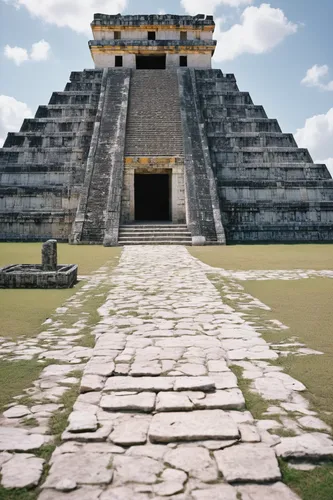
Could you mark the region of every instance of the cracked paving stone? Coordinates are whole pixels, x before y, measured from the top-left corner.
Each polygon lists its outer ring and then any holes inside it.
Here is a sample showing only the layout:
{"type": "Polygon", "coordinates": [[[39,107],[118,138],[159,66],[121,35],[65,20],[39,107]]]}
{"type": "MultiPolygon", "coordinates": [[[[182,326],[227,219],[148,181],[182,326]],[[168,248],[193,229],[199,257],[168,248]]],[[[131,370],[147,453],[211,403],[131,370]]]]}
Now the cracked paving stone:
{"type": "Polygon", "coordinates": [[[186,393],[180,392],[161,392],[157,394],[156,407],[156,412],[171,411],[184,411],[193,409],[194,405],[186,393]]]}
{"type": "Polygon", "coordinates": [[[242,500],[301,500],[299,496],[297,495],[285,485],[280,482],[270,485],[246,485],[237,487],[237,491],[242,494],[242,500]]]}
{"type": "Polygon", "coordinates": [[[149,431],[149,436],[152,442],[194,441],[203,440],[229,439],[238,438],[239,432],[236,424],[226,413],[221,410],[204,410],[200,411],[194,411],[187,413],[182,412],[174,413],[159,413],[153,416],[149,431]]]}
{"type": "Polygon", "coordinates": [[[40,479],[43,471],[44,460],[31,454],[16,454],[9,460],[4,463],[1,469],[1,485],[5,488],[29,488],[38,485],[40,479]]]}
{"type": "Polygon", "coordinates": [[[110,411],[125,411],[129,410],[133,411],[150,412],[154,410],[156,397],[154,393],[150,392],[140,392],[139,394],[133,395],[118,395],[116,393],[109,395],[104,395],[101,400],[100,405],[102,409],[110,411]]]}
{"type": "Polygon", "coordinates": [[[215,463],[211,458],[207,449],[202,447],[182,447],[180,446],[175,449],[170,451],[165,455],[164,460],[165,462],[175,468],[180,469],[188,473],[192,477],[196,478],[204,482],[212,482],[218,479],[218,472],[215,463]]]}
{"type": "Polygon", "coordinates": [[[142,392],[148,391],[153,392],[166,391],[170,391],[173,389],[174,381],[174,377],[126,377],[118,376],[116,377],[110,377],[106,382],[104,389],[105,392],[131,391],[142,392]]]}
{"type": "Polygon", "coordinates": [[[112,460],[112,454],[108,453],[97,453],[85,452],[84,450],[79,452],[58,455],[53,458],[51,468],[48,476],[42,488],[57,488],[58,483],[66,479],[67,480],[75,481],[79,485],[108,484],[112,481],[113,471],[110,467],[112,460]]]}
{"type": "Polygon", "coordinates": [[[21,405],[17,405],[3,412],[3,416],[8,419],[13,418],[21,418],[31,414],[31,412],[28,407],[21,405]]]}
{"type": "MultiPolygon", "coordinates": [[[[78,489],[72,492],[66,493],[61,493],[61,492],[48,489],[43,490],[41,494],[39,495],[38,500],[98,500],[103,490],[96,487],[91,487],[87,486],[87,487],[78,488],[78,489]]],[[[121,500],[125,500],[123,497],[121,500]]]]}
{"type": "Polygon", "coordinates": [[[69,424],[66,430],[68,432],[73,432],[71,433],[80,432],[87,432],[89,431],[93,432],[97,430],[97,421],[96,417],[93,413],[81,411],[73,411],[69,417],[69,424]]]}
{"type": "Polygon", "coordinates": [[[110,435],[108,439],[118,445],[122,445],[127,446],[138,444],[145,444],[147,440],[147,436],[149,427],[151,421],[151,417],[147,417],[138,415],[130,416],[131,417],[126,416],[119,422],[115,423],[115,427],[112,433],[110,435]]]}
{"type": "Polygon", "coordinates": [[[211,409],[234,410],[240,410],[244,409],[245,405],[245,401],[242,392],[238,389],[232,389],[228,390],[217,391],[214,393],[207,394],[204,399],[193,400],[195,406],[199,409],[211,409]]]}
{"type": "Polygon", "coordinates": [[[230,448],[214,452],[218,467],[226,481],[231,482],[266,482],[277,481],[282,477],[274,451],[266,445],[262,443],[250,444],[246,443],[236,445],[230,448]]]}
{"type": "Polygon", "coordinates": [[[99,500],[149,500],[150,496],[136,492],[132,488],[124,486],[114,488],[114,487],[108,489],[104,492],[102,494],[99,498],[99,500]]]}
{"type": "Polygon", "coordinates": [[[308,460],[333,459],[333,442],[329,435],[324,434],[317,432],[299,435],[295,437],[281,438],[281,442],[275,446],[276,455],[285,459],[303,459],[308,460]]]}
{"type": "MultiPolygon", "coordinates": [[[[206,489],[195,489],[191,494],[194,500],[238,500],[236,489],[231,486],[227,484],[221,484],[219,485],[212,486],[206,489]]],[[[263,498],[259,500],[264,500],[264,496],[263,498]]]]}
{"type": "Polygon", "coordinates": [[[102,377],[98,375],[92,375],[88,374],[83,376],[81,382],[80,391],[81,393],[92,392],[100,391],[103,389],[105,381],[105,377],[102,377]]]}
{"type": "Polygon", "coordinates": [[[186,391],[190,390],[195,391],[205,391],[203,392],[215,390],[215,384],[214,380],[209,377],[175,377],[174,390],[177,391],[186,391]]]}
{"type": "Polygon", "coordinates": [[[42,435],[38,434],[30,434],[27,430],[16,428],[4,427],[0,427],[0,451],[25,451],[34,450],[39,448],[46,442],[46,438],[42,435]]]}
{"type": "Polygon", "coordinates": [[[72,433],[65,430],[61,437],[63,441],[74,440],[80,442],[87,442],[91,441],[100,442],[105,441],[111,432],[112,430],[112,424],[106,423],[100,427],[94,432],[78,432],[72,433]]]}
{"type": "Polygon", "coordinates": [[[148,457],[127,456],[119,455],[114,457],[113,465],[115,472],[115,481],[125,483],[137,482],[139,483],[152,484],[157,481],[157,477],[163,470],[163,466],[160,462],[148,457]]]}

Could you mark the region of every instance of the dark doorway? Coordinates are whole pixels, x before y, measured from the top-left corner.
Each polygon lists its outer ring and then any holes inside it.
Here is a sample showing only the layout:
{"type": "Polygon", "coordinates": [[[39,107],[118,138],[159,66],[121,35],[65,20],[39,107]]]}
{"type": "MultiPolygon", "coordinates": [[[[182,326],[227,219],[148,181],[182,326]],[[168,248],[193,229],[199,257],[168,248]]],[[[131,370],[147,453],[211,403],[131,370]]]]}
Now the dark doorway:
{"type": "Polygon", "coordinates": [[[170,192],[169,185],[169,174],[135,174],[135,221],[166,221],[170,220],[170,211],[169,196],[170,192]]]}
{"type": "Polygon", "coordinates": [[[157,56],[136,56],[136,68],[139,69],[166,69],[166,55],[161,55],[157,56]]]}

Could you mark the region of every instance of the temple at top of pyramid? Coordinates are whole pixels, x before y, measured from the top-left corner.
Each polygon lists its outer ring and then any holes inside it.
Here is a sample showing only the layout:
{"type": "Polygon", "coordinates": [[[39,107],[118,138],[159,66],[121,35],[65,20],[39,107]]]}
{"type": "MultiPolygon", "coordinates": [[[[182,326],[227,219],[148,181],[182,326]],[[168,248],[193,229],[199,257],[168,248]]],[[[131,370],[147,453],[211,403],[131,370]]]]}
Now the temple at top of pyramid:
{"type": "Polygon", "coordinates": [[[249,93],[239,90],[234,76],[210,67],[216,44],[213,39],[214,21],[212,16],[143,15],[129,16],[96,14],[92,23],[93,39],[88,43],[96,69],[72,73],[64,91],[53,93],[48,105],[40,105],[34,119],[25,119],[19,133],[9,133],[0,154],[0,238],[4,241],[37,241],[51,238],[76,244],[95,243],[107,246],[130,244],[210,244],[272,242],[333,242],[333,181],[325,165],[314,164],[308,151],[298,148],[292,134],[283,134],[277,120],[268,118],[262,106],[253,103],[249,93]]]}

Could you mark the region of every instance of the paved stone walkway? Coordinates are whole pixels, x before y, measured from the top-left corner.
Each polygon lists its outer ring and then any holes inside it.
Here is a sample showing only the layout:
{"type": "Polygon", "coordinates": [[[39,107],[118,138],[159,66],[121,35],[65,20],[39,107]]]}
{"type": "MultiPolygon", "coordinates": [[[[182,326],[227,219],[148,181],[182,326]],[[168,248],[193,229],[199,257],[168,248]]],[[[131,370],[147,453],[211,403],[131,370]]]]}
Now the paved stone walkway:
{"type": "MultiPolygon", "coordinates": [[[[306,388],[270,362],[278,357],[277,353],[243,317],[222,301],[219,293],[207,276],[208,268],[191,256],[184,247],[125,247],[119,266],[106,278],[111,288],[106,301],[99,311],[101,319],[94,329],[97,344],[89,353],[81,383],[81,393],[75,404],[60,445],[53,454],[49,473],[39,500],[112,500],[172,498],[182,500],[222,499],[227,500],[297,500],[297,496],[282,483],[277,456],[300,461],[304,467],[311,467],[308,462],[333,456],[333,444],[329,435],[330,430],[308,408],[308,403],[301,394],[306,388]],[[274,401],[265,420],[256,421],[245,408],[244,398],[237,385],[237,379],[229,367],[234,363],[245,369],[244,376],[253,380],[253,388],[265,399],[274,401]],[[284,427],[295,430],[295,437],[280,438],[273,430],[283,425],[268,416],[280,414],[284,427]],[[287,415],[289,411],[299,412],[299,418],[293,420],[287,415]]],[[[7,481],[22,464],[11,463],[21,457],[35,479],[42,464],[37,457],[7,454],[8,427],[2,438],[0,429],[0,466],[7,481]]],[[[22,438],[27,444],[25,451],[32,448],[30,441],[39,435],[26,433],[22,438]]],[[[59,375],[74,368],[59,364],[59,375]]],[[[12,437],[19,439],[16,428],[12,437]]],[[[21,411],[14,407],[8,411],[21,411]]]]}

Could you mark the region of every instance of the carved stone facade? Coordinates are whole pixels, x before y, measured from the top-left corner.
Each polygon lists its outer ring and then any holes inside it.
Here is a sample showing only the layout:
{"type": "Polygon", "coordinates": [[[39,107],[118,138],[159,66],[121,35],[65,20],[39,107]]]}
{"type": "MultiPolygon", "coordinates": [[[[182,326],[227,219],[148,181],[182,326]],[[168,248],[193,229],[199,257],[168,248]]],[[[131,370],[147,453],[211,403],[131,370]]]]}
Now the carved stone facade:
{"type": "Polygon", "coordinates": [[[212,56],[216,43],[212,39],[214,22],[211,16],[108,16],[96,14],[92,26],[95,40],[89,44],[97,67],[103,59],[103,68],[72,73],[64,92],[54,92],[48,105],[39,107],[34,119],[25,119],[19,133],[9,133],[0,155],[0,240],[35,241],[52,238],[77,244],[96,243],[108,246],[124,242],[149,243],[156,240],[151,225],[164,226],[155,228],[162,242],[197,242],[211,244],[265,242],[296,242],[333,241],[333,181],[325,165],[314,164],[307,150],[298,148],[293,136],[282,132],[276,120],[268,118],[262,106],[253,104],[250,94],[239,90],[234,76],[210,69],[212,56]],[[117,58],[121,47],[122,65],[109,64],[109,57],[117,58]],[[126,64],[125,56],[135,57],[136,65],[126,64]],[[203,62],[208,53],[209,65],[203,62]]]}

